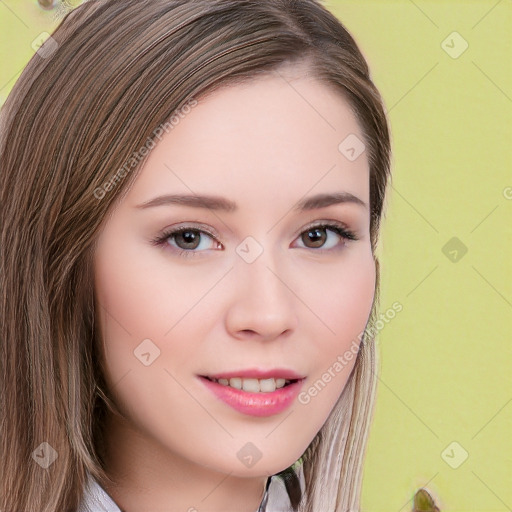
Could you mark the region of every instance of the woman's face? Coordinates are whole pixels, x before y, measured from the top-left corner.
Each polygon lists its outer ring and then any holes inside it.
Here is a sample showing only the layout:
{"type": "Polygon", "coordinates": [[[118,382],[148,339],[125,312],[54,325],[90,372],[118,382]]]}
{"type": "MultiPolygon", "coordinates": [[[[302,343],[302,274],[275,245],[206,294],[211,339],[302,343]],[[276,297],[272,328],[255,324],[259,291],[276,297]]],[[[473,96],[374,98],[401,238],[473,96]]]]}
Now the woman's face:
{"type": "Polygon", "coordinates": [[[361,129],[343,97],[311,78],[279,74],[245,84],[220,89],[193,107],[157,144],[130,190],[102,226],[95,254],[95,290],[106,363],[106,381],[127,422],[117,427],[115,439],[125,444],[116,457],[161,474],[179,461],[237,476],[271,475],[282,470],[298,459],[327,419],[346,384],[353,367],[360,337],[369,317],[374,296],[375,270],[369,235],[369,167],[361,129]],[[298,377],[301,381],[272,392],[273,386],[298,377]],[[336,228],[351,232],[357,239],[347,239],[336,228]],[[207,196],[203,207],[190,196],[207,196]],[[321,199],[332,195],[349,198],[344,201],[321,199]],[[227,378],[216,385],[203,377],[227,378]]]}

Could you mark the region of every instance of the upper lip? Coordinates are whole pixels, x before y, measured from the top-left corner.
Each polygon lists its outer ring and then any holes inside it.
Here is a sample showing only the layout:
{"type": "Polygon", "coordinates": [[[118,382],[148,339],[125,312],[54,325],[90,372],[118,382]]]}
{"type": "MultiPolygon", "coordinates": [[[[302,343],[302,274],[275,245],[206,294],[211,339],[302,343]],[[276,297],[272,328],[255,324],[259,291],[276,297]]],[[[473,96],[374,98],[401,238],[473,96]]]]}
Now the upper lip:
{"type": "Polygon", "coordinates": [[[217,379],[228,379],[237,377],[246,378],[264,379],[275,378],[283,378],[287,380],[300,380],[306,377],[292,370],[283,368],[277,368],[265,370],[255,368],[251,368],[213,374],[203,375],[206,377],[217,379]]]}

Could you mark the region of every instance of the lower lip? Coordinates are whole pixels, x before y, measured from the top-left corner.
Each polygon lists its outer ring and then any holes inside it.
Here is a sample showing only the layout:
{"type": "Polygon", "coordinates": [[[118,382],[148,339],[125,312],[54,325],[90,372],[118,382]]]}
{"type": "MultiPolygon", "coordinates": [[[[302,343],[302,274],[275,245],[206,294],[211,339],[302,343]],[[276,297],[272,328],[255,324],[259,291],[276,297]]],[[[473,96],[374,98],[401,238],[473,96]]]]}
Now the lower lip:
{"type": "Polygon", "coordinates": [[[271,392],[249,392],[222,385],[216,382],[211,381],[201,375],[200,379],[204,384],[215,396],[234,409],[241,413],[253,416],[264,417],[275,415],[287,409],[295,400],[302,386],[303,379],[271,392]]]}

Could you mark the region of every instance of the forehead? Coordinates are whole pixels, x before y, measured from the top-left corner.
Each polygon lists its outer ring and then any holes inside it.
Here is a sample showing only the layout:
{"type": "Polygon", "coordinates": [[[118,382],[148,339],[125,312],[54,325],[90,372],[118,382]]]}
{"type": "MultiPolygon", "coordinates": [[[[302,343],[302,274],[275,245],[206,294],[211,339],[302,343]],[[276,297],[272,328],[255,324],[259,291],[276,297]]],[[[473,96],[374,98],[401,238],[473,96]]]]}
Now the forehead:
{"type": "Polygon", "coordinates": [[[179,117],[179,121],[161,140],[151,152],[128,195],[129,203],[144,201],[156,192],[220,194],[245,198],[247,204],[264,199],[282,201],[286,192],[296,199],[310,191],[323,192],[334,189],[349,191],[368,203],[368,161],[364,151],[356,160],[349,160],[340,149],[340,144],[350,136],[363,140],[362,131],[349,105],[340,93],[308,76],[279,72],[242,84],[226,86],[199,100],[197,104],[179,117]]]}

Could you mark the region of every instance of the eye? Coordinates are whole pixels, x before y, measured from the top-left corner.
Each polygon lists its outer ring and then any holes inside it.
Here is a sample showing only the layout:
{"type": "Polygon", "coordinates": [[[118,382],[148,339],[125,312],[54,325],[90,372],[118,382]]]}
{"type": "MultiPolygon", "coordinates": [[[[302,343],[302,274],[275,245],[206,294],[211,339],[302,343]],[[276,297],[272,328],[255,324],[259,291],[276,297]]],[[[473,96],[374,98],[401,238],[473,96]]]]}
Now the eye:
{"type": "Polygon", "coordinates": [[[341,238],[344,242],[340,245],[344,247],[346,240],[357,240],[355,233],[349,230],[341,223],[335,222],[318,224],[318,223],[311,226],[301,233],[299,240],[306,244],[312,243],[312,246],[305,245],[305,248],[314,248],[324,250],[334,249],[341,244],[336,242],[336,238],[341,238]],[[338,236],[329,237],[327,234],[329,232],[333,233],[338,236]],[[325,246],[330,237],[331,241],[325,246]]]}
{"type": "MultiPolygon", "coordinates": [[[[150,243],[159,246],[169,245],[177,251],[179,256],[193,256],[202,251],[196,250],[200,248],[203,250],[213,247],[205,247],[203,241],[207,236],[215,241],[215,236],[207,231],[197,228],[184,226],[179,228],[165,231],[150,243]]],[[[215,245],[219,246],[218,241],[215,245]]]]}
{"type": "MultiPolygon", "coordinates": [[[[161,246],[170,245],[172,250],[176,251],[178,255],[184,257],[195,256],[207,249],[218,249],[223,246],[217,240],[215,235],[206,230],[197,227],[183,226],[178,228],[166,230],[150,242],[156,246],[161,246]],[[208,237],[212,241],[208,245],[208,237]]],[[[344,224],[337,222],[330,221],[329,223],[316,223],[300,233],[299,239],[304,244],[310,244],[299,248],[327,250],[335,249],[341,249],[347,240],[358,240],[354,232],[348,230],[344,224]],[[328,236],[328,232],[336,234],[336,236],[328,236]],[[339,243],[340,237],[344,243],[339,243]],[[324,247],[328,240],[328,247],[324,247]]]]}

